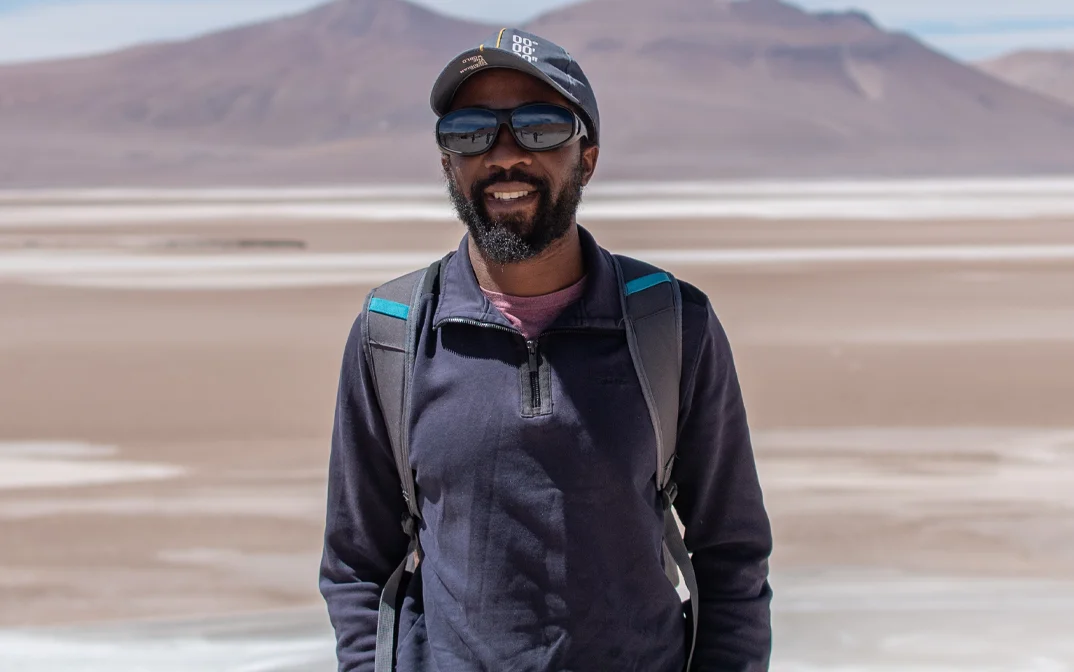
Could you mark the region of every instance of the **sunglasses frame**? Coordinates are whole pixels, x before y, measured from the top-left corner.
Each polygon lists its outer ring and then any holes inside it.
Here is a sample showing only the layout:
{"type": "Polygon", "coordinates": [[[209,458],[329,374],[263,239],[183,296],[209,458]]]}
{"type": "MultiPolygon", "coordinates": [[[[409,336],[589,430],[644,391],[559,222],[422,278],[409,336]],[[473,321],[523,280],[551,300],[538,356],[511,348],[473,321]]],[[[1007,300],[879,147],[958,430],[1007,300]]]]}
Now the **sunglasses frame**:
{"type": "Polygon", "coordinates": [[[488,152],[495,146],[501,127],[507,126],[515,143],[522,149],[529,152],[541,152],[555,150],[566,146],[572,142],[588,137],[586,125],[579,115],[573,110],[565,106],[552,103],[528,103],[511,109],[497,109],[477,107],[470,107],[453,110],[438,120],[435,129],[435,134],[438,147],[444,152],[460,156],[478,156],[488,152]],[[530,107],[551,107],[565,111],[574,118],[574,127],[571,134],[563,141],[555,145],[536,149],[527,148],[518,141],[515,130],[511,123],[514,113],[530,107]],[[440,130],[442,122],[452,114],[466,111],[477,111],[494,114],[496,119],[496,127],[494,139],[487,147],[479,151],[469,152],[461,152],[444,147],[440,140],[440,130]]]}

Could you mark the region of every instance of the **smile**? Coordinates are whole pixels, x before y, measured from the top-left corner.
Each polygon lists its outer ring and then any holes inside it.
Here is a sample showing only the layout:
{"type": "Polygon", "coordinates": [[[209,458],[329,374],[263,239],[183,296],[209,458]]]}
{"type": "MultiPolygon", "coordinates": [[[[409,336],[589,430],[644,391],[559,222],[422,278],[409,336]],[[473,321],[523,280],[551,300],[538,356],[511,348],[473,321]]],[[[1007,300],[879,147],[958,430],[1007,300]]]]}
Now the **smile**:
{"type": "Polygon", "coordinates": [[[526,191],[515,191],[513,192],[494,192],[492,195],[495,199],[507,201],[527,197],[532,192],[526,191]]]}

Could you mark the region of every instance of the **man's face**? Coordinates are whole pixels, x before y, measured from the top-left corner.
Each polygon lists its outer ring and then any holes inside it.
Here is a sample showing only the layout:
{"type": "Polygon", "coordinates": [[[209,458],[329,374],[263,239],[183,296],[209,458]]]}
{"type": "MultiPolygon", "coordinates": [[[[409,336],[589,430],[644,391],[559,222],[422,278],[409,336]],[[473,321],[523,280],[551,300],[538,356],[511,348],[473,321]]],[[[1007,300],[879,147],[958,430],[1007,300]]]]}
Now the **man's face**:
{"type": "MultiPolygon", "coordinates": [[[[484,154],[470,157],[443,154],[442,161],[450,195],[459,217],[467,227],[474,243],[488,261],[501,264],[514,263],[536,257],[571,229],[583,189],[593,175],[599,150],[594,146],[585,148],[577,141],[552,151],[530,152],[518,146],[507,127],[501,128],[494,146],[484,154]]],[[[510,109],[530,103],[550,103],[571,107],[568,101],[548,85],[528,75],[508,69],[491,69],[471,77],[459,88],[450,110],[473,107],[493,109],[510,109]]]]}

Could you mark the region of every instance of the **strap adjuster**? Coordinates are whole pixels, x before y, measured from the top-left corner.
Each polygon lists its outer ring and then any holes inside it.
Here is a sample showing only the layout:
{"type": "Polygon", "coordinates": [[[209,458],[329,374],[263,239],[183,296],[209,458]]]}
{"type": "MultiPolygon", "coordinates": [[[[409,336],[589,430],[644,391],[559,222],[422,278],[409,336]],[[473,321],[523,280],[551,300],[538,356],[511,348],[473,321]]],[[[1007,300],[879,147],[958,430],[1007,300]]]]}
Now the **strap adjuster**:
{"type": "Polygon", "coordinates": [[[402,529],[407,536],[412,539],[416,538],[418,529],[416,519],[409,513],[404,513],[402,519],[402,529]]]}
{"type": "Polygon", "coordinates": [[[406,533],[410,540],[410,551],[406,560],[406,570],[409,572],[414,572],[421,561],[423,554],[418,534],[419,530],[418,525],[420,518],[414,516],[407,511],[402,518],[402,529],[406,533]]]}
{"type": "Polygon", "coordinates": [[[660,492],[662,504],[665,511],[669,510],[677,497],[678,487],[674,481],[669,481],[660,492]]]}

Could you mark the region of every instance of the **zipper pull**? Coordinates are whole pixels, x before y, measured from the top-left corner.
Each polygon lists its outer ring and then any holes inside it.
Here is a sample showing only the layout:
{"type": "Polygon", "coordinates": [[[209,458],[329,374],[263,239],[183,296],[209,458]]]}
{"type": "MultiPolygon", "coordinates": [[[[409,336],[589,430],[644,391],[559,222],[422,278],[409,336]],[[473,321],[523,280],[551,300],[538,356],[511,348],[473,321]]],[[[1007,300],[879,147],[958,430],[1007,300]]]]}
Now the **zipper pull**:
{"type": "Polygon", "coordinates": [[[529,354],[529,367],[531,374],[535,374],[538,370],[539,366],[537,355],[537,349],[538,345],[536,341],[528,340],[526,342],[527,350],[529,354]]]}

